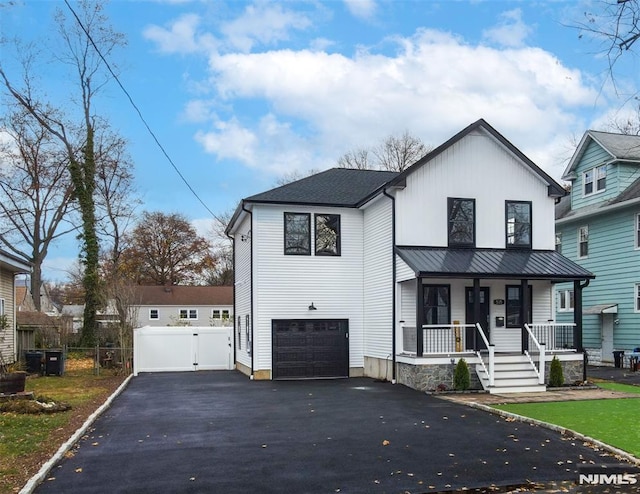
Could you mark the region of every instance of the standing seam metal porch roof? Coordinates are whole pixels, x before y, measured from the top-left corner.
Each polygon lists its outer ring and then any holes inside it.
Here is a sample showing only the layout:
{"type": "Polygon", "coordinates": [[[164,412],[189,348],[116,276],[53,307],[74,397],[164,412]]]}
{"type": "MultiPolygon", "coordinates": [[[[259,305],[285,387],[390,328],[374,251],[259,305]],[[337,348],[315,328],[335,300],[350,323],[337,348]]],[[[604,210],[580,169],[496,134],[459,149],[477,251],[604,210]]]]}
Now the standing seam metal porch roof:
{"type": "Polygon", "coordinates": [[[395,250],[401,259],[413,270],[417,277],[442,277],[465,278],[473,277],[517,279],[575,280],[596,278],[594,274],[553,250],[496,249],[464,248],[457,249],[437,247],[399,246],[395,250]]]}

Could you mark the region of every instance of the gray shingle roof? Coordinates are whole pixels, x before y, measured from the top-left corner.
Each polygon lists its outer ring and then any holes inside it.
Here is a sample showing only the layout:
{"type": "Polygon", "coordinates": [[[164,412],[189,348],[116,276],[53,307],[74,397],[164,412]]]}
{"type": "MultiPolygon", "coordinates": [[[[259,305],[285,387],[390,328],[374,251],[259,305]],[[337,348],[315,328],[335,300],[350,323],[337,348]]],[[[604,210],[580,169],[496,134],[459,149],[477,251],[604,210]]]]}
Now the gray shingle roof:
{"type": "Polygon", "coordinates": [[[334,168],[325,171],[259,194],[246,198],[244,202],[265,203],[277,203],[356,207],[387,183],[399,174],[396,172],[334,168]]]}
{"type": "Polygon", "coordinates": [[[435,247],[396,247],[396,252],[418,276],[461,278],[475,276],[510,279],[580,280],[595,277],[592,273],[570,260],[555,251],[503,249],[455,249],[435,247]]]}
{"type": "Polygon", "coordinates": [[[592,137],[597,142],[617,159],[624,160],[640,160],[640,136],[611,133],[591,130],[589,132],[592,137]]]}

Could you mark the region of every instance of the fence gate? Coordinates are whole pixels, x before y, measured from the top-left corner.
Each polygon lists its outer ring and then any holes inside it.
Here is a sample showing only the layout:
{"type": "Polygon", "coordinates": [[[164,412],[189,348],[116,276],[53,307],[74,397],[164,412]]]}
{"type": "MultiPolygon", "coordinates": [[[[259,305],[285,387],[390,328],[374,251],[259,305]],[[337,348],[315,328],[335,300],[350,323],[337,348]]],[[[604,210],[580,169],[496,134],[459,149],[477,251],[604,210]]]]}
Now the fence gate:
{"type": "Polygon", "coordinates": [[[208,370],[233,370],[232,341],[233,335],[231,327],[147,327],[134,329],[134,376],[141,372],[162,372],[208,370]]]}

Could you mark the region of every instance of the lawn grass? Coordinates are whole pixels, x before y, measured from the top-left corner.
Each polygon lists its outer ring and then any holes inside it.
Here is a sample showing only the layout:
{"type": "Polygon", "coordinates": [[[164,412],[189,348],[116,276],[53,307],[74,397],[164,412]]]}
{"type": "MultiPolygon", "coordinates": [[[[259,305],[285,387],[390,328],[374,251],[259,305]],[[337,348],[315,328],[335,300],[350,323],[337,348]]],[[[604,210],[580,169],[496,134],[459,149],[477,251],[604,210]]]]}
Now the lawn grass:
{"type": "Polygon", "coordinates": [[[58,413],[30,415],[5,412],[0,414],[0,489],[0,493],[9,492],[17,492],[39,468],[73,433],[100,404],[113,392],[126,376],[116,375],[111,371],[104,371],[99,375],[94,375],[93,359],[67,360],[64,376],[28,376],[26,383],[26,391],[33,391],[36,397],[44,396],[57,402],[63,402],[72,405],[72,410],[58,413]]]}
{"type": "MultiPolygon", "coordinates": [[[[495,408],[560,426],[570,429],[630,453],[636,456],[640,456],[640,430],[637,426],[638,418],[640,411],[640,398],[623,398],[581,401],[547,402],[495,405],[495,408]]],[[[628,388],[634,388],[634,386],[607,384],[602,383],[598,386],[629,392],[628,388]]],[[[638,393],[637,387],[633,392],[638,393]]]]}
{"type": "Polygon", "coordinates": [[[597,385],[598,387],[609,390],[614,391],[629,393],[635,393],[640,394],[640,386],[631,385],[623,384],[612,382],[606,382],[598,382],[597,385]]]}

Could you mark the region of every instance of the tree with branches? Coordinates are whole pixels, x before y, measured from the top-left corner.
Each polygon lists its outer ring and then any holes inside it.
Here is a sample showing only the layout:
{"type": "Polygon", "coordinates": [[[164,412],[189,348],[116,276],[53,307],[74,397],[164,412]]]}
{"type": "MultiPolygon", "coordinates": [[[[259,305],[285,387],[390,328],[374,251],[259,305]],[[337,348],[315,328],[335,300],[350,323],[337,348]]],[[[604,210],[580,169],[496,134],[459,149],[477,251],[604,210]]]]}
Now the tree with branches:
{"type": "Polygon", "coordinates": [[[365,169],[395,171],[401,172],[409,166],[427,154],[429,148],[418,138],[406,131],[398,136],[394,135],[390,135],[378,145],[370,149],[361,148],[347,152],[338,159],[338,166],[344,168],[365,169]]]}

